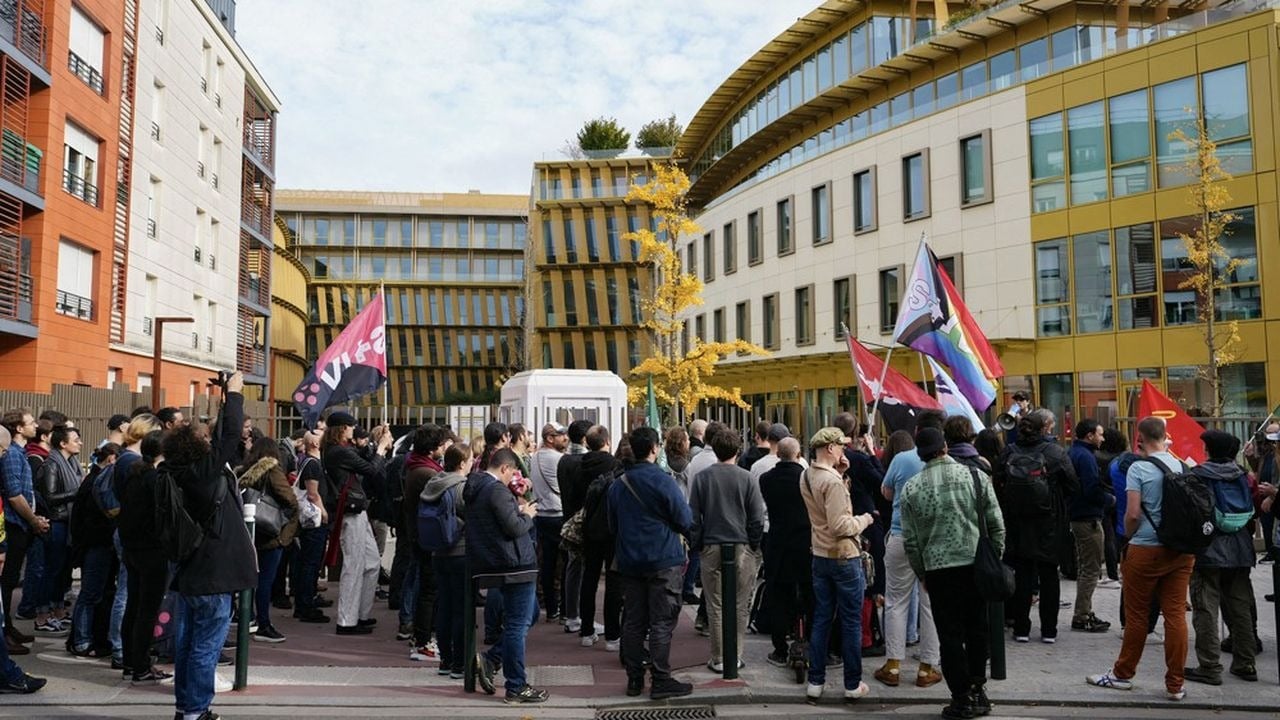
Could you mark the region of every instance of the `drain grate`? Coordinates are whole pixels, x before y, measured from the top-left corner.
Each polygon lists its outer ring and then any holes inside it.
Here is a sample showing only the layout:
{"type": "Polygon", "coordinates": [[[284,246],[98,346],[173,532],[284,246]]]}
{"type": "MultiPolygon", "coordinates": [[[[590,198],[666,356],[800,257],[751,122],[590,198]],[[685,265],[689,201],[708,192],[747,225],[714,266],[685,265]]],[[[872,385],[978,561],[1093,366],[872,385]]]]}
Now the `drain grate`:
{"type": "Polygon", "coordinates": [[[714,719],[716,715],[714,707],[708,706],[692,706],[690,707],[659,708],[614,709],[602,710],[597,711],[596,720],[695,720],[714,719]]]}

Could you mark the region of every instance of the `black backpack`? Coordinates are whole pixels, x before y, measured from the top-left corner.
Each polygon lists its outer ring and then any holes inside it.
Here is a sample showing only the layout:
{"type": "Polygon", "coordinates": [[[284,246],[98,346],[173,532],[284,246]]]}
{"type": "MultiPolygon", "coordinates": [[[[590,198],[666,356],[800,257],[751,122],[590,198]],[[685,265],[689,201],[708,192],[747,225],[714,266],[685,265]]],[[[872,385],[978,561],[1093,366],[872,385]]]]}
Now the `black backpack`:
{"type": "Polygon", "coordinates": [[[192,518],[184,503],[184,493],[167,467],[163,463],[156,469],[155,502],[155,526],[156,536],[170,561],[181,564],[190,558],[200,547],[209,531],[208,524],[211,519],[217,517],[221,504],[227,496],[227,476],[220,472],[214,498],[214,506],[209,518],[200,523],[192,518]]]}
{"type": "Polygon", "coordinates": [[[1047,517],[1053,514],[1053,503],[1052,490],[1049,486],[1045,455],[1040,444],[1030,449],[1014,444],[1011,448],[1005,464],[1006,472],[1003,493],[1007,506],[1012,513],[1026,517],[1047,517]]]}
{"type": "Polygon", "coordinates": [[[1158,526],[1143,503],[1142,512],[1155,529],[1160,543],[1165,547],[1182,554],[1196,554],[1204,550],[1212,543],[1215,527],[1215,505],[1213,492],[1202,479],[1189,471],[1181,462],[1176,472],[1155,457],[1143,458],[1159,468],[1163,474],[1161,510],[1162,520],[1158,526]]]}

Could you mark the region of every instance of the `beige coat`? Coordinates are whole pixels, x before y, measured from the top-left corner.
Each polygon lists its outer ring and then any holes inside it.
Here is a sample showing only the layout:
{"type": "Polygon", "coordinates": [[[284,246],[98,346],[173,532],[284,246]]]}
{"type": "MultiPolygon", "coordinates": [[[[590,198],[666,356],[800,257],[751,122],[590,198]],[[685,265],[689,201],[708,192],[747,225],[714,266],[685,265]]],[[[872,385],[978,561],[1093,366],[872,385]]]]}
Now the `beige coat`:
{"type": "Polygon", "coordinates": [[[814,556],[835,559],[855,558],[860,555],[858,538],[862,531],[872,523],[870,515],[853,516],[851,498],[849,490],[840,474],[831,467],[815,464],[806,470],[800,481],[801,493],[810,519],[811,529],[811,551],[814,556]]]}

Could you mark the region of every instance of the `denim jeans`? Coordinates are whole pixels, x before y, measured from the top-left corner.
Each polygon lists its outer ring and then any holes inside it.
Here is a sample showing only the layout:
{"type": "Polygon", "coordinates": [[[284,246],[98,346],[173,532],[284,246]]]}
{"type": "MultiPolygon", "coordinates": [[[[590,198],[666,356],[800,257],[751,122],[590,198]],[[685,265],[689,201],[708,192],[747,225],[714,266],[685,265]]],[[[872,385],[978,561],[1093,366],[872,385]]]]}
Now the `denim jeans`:
{"type": "Polygon", "coordinates": [[[122,663],[124,658],[123,649],[122,624],[124,619],[128,596],[128,579],[127,570],[123,557],[123,549],[117,532],[113,536],[114,553],[118,563],[116,586],[112,607],[108,635],[112,650],[112,658],[122,663]]]}
{"type": "Polygon", "coordinates": [[[484,625],[483,644],[491,645],[500,641],[503,626],[504,600],[499,588],[489,588],[485,593],[483,619],[484,625]]]}
{"type": "Polygon", "coordinates": [[[50,522],[49,530],[42,538],[44,561],[36,603],[36,613],[47,612],[62,608],[64,593],[59,591],[62,587],[62,573],[69,554],[68,537],[68,523],[63,521],[50,522]]]}
{"type": "Polygon", "coordinates": [[[4,642],[0,642],[0,678],[9,683],[19,683],[23,681],[25,676],[23,671],[10,657],[7,649],[8,644],[4,642]]]}
{"type": "Polygon", "coordinates": [[[815,557],[812,561],[813,590],[815,603],[810,648],[810,668],[808,674],[808,684],[825,685],[828,643],[837,610],[842,629],[843,642],[842,647],[844,686],[847,691],[857,689],[861,682],[861,609],[866,581],[859,558],[837,559],[815,557]]]}
{"type": "Polygon", "coordinates": [[[400,606],[398,612],[398,621],[400,625],[407,625],[413,622],[415,606],[417,601],[419,584],[419,574],[415,554],[411,552],[411,559],[407,561],[402,561],[403,566],[399,589],[399,598],[400,606]]]}
{"type": "Polygon", "coordinates": [[[440,654],[440,668],[460,669],[463,665],[465,650],[463,643],[463,625],[465,614],[465,556],[441,556],[432,558],[432,567],[436,588],[436,636],[440,654]]]}
{"type": "Polygon", "coordinates": [[[22,595],[17,607],[18,614],[25,616],[32,616],[36,614],[43,586],[45,546],[43,535],[32,535],[26,556],[26,565],[22,580],[22,595]]]}
{"type": "Polygon", "coordinates": [[[490,590],[491,594],[500,594],[503,600],[504,616],[504,625],[501,639],[489,648],[485,655],[493,662],[500,662],[505,679],[505,687],[508,692],[517,692],[526,684],[525,649],[527,632],[537,618],[538,610],[534,582],[507,584],[490,590]]]}
{"type": "Polygon", "coordinates": [[[93,644],[93,622],[97,606],[102,599],[109,577],[114,551],[110,546],[101,546],[86,549],[81,571],[81,585],[73,611],[73,648],[77,651],[87,651],[93,644]]]}
{"type": "Polygon", "coordinates": [[[315,609],[316,591],[318,578],[322,563],[330,527],[326,524],[315,528],[303,528],[298,531],[299,549],[294,561],[294,576],[292,584],[295,600],[295,613],[300,614],[305,611],[315,609]]]}
{"type": "Polygon", "coordinates": [[[176,640],[174,689],[176,710],[183,713],[201,713],[208,709],[214,699],[217,662],[230,625],[231,609],[231,594],[226,593],[209,595],[177,595],[178,633],[176,640]]]}
{"type": "Polygon", "coordinates": [[[257,553],[259,573],[255,598],[256,614],[256,619],[260,628],[272,626],[270,615],[272,596],[272,588],[274,584],[277,571],[284,553],[283,547],[272,549],[259,549],[257,553]]]}

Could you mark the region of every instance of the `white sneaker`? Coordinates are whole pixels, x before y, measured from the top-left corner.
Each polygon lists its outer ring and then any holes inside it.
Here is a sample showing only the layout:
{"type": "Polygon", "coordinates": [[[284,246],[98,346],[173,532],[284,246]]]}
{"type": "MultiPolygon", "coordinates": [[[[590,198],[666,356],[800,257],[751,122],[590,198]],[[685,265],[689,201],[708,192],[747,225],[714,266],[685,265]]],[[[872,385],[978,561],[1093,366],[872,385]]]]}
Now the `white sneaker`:
{"type": "Polygon", "coordinates": [[[1131,690],[1133,686],[1132,682],[1127,679],[1121,679],[1114,676],[1113,671],[1108,671],[1098,675],[1086,676],[1086,682],[1090,685],[1119,690],[1131,690]]]}
{"type": "Polygon", "coordinates": [[[1180,689],[1177,691],[1167,691],[1166,694],[1167,699],[1174,701],[1179,701],[1183,700],[1186,696],[1185,689],[1180,689]]]}
{"type": "Polygon", "coordinates": [[[606,640],[606,650],[609,652],[618,652],[620,648],[620,640],[606,640]]]}
{"type": "Polygon", "coordinates": [[[1119,589],[1121,585],[1120,581],[1107,578],[1100,579],[1097,584],[1097,588],[1104,589],[1119,589]]]}
{"type": "Polygon", "coordinates": [[[565,620],[564,631],[567,633],[576,633],[580,631],[582,626],[582,621],[578,618],[573,618],[565,620]]]}
{"type": "Polygon", "coordinates": [[[218,693],[228,692],[232,690],[234,686],[232,681],[224,678],[220,675],[216,675],[215,678],[215,692],[218,693]]]}
{"type": "Polygon", "coordinates": [[[585,636],[581,638],[580,643],[582,647],[593,647],[599,639],[597,635],[593,634],[589,636],[585,636]]]}
{"type": "Polygon", "coordinates": [[[816,700],[822,697],[824,686],[825,685],[809,683],[806,688],[806,698],[810,700],[816,700]]]}
{"type": "Polygon", "coordinates": [[[857,688],[851,690],[847,689],[844,692],[844,697],[846,701],[857,700],[869,694],[869,688],[865,682],[861,682],[857,688]]]}

